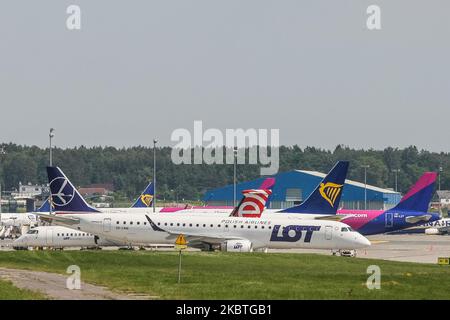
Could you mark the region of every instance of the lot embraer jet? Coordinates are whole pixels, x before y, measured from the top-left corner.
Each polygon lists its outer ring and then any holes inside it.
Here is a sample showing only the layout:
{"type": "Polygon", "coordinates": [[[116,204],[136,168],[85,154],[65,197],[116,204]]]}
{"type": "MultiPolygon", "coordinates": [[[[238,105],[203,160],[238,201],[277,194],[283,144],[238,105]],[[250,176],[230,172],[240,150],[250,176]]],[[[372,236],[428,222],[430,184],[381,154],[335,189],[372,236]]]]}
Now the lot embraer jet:
{"type": "Polygon", "coordinates": [[[57,248],[72,247],[87,247],[110,246],[123,246],[123,243],[107,240],[92,234],[76,230],[61,226],[40,226],[30,230],[14,241],[13,246],[16,247],[53,247],[57,248]]]}
{"type": "MultiPolygon", "coordinates": [[[[86,203],[61,170],[56,167],[47,167],[48,176],[53,203],[55,207],[55,215],[40,214],[61,224],[113,240],[136,244],[166,243],[171,245],[181,233],[186,237],[190,245],[196,247],[220,244],[231,250],[248,251],[261,248],[300,248],[323,249],[355,249],[370,246],[370,241],[344,224],[336,221],[307,219],[301,219],[291,216],[282,216],[271,218],[219,217],[221,216],[171,215],[154,213],[150,210],[146,213],[139,213],[131,211],[126,215],[100,212],[86,203]]],[[[254,192],[268,192],[265,190],[259,190],[254,192]]]]}

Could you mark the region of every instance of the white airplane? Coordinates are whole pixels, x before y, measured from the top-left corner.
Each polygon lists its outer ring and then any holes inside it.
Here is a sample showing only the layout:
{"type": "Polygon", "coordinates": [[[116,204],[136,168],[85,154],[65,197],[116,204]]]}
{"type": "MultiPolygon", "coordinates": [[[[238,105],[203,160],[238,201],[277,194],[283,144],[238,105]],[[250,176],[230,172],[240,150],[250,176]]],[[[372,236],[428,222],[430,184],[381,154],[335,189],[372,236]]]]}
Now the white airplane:
{"type": "MultiPolygon", "coordinates": [[[[370,245],[369,240],[342,223],[330,220],[308,219],[286,214],[278,216],[258,219],[242,217],[230,217],[216,216],[154,213],[149,209],[147,213],[135,212],[131,211],[127,214],[103,213],[87,204],[60,169],[56,167],[47,167],[53,205],[55,206],[55,215],[39,214],[40,216],[54,221],[65,226],[98,235],[112,240],[144,245],[154,243],[160,243],[173,244],[179,235],[183,234],[193,247],[208,245],[224,245],[231,250],[238,247],[240,251],[248,251],[261,248],[296,248],[329,249],[334,250],[363,248],[370,245]]],[[[250,206],[245,200],[237,210],[239,212],[250,206]]],[[[267,200],[268,193],[257,190],[258,195],[262,195],[267,200]]]]}
{"type": "Polygon", "coordinates": [[[61,226],[40,226],[30,230],[14,241],[13,246],[16,247],[53,247],[57,248],[72,247],[88,247],[111,246],[123,246],[123,243],[111,241],[86,232],[79,231],[61,226]]]}
{"type": "Polygon", "coordinates": [[[431,222],[426,223],[424,224],[409,228],[394,232],[391,233],[393,234],[416,233],[424,233],[428,235],[437,235],[450,234],[450,218],[441,218],[441,219],[431,222]]]}

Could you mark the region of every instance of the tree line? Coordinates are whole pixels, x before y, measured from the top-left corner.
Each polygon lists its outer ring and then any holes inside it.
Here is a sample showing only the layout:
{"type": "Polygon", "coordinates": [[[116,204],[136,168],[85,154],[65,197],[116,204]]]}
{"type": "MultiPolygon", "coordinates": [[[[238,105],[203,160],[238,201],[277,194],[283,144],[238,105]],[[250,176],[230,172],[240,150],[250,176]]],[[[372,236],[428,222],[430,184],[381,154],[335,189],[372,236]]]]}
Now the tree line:
{"type": "MultiPolygon", "coordinates": [[[[350,160],[348,179],[364,182],[364,165],[371,166],[367,170],[367,183],[386,188],[395,188],[395,170],[399,169],[398,176],[398,190],[404,193],[424,171],[438,171],[441,166],[441,189],[450,189],[450,154],[430,152],[425,150],[419,150],[414,146],[401,149],[388,147],[383,150],[363,149],[356,149],[338,145],[333,151],[312,147],[301,148],[296,145],[279,147],[279,172],[297,169],[328,172],[337,160],[350,160]]],[[[73,148],[55,148],[53,152],[53,163],[61,168],[77,187],[97,183],[114,183],[117,194],[131,200],[145,187],[152,178],[153,172],[153,147],[138,146],[126,148],[104,147],[88,147],[81,146],[73,148]]],[[[206,190],[233,183],[233,165],[182,164],[178,165],[171,163],[171,147],[161,147],[156,149],[158,199],[200,200],[206,190]]],[[[44,184],[48,182],[45,168],[48,163],[48,150],[34,146],[10,144],[0,144],[5,152],[0,155],[0,182],[4,190],[18,189],[19,182],[23,183],[44,184]]],[[[260,169],[259,165],[237,165],[237,180],[241,182],[259,177],[260,169]]]]}

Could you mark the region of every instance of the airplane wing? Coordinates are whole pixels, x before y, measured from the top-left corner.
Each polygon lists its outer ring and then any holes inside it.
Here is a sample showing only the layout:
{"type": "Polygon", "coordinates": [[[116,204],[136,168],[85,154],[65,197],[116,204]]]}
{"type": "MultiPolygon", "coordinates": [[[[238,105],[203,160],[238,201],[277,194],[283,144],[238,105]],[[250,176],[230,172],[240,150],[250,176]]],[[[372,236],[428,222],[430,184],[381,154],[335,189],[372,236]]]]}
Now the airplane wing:
{"type": "MultiPolygon", "coordinates": [[[[247,240],[241,237],[237,237],[233,236],[225,237],[221,235],[198,233],[182,233],[191,246],[192,243],[202,243],[215,244],[219,244],[227,240],[247,240]]],[[[176,238],[181,234],[162,229],[155,224],[150,218],[150,217],[146,215],[147,220],[154,231],[158,231],[165,232],[169,234],[166,238],[166,240],[172,240],[175,242],[176,238]]]]}
{"type": "Polygon", "coordinates": [[[60,222],[64,224],[71,225],[75,224],[79,224],[80,220],[77,218],[70,217],[66,217],[59,215],[53,215],[42,213],[37,212],[36,215],[45,220],[60,222]]]}
{"type": "Polygon", "coordinates": [[[406,222],[414,224],[419,222],[422,221],[427,222],[431,219],[432,215],[428,214],[424,214],[426,215],[414,216],[407,216],[405,219],[406,222]]]}
{"type": "Polygon", "coordinates": [[[350,216],[347,215],[327,215],[323,216],[317,216],[313,219],[320,220],[327,220],[331,221],[346,222],[342,220],[344,220],[350,216]]]}

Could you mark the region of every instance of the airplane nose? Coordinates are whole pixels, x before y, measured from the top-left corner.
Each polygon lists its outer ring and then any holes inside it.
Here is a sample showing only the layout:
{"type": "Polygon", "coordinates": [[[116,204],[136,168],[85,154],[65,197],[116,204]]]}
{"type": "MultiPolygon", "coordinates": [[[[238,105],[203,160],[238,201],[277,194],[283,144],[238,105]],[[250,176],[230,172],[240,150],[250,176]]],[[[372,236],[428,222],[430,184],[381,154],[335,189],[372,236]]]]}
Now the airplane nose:
{"type": "Polygon", "coordinates": [[[367,238],[360,234],[358,234],[358,238],[357,240],[358,244],[362,247],[367,247],[371,246],[371,243],[367,238]]]}

